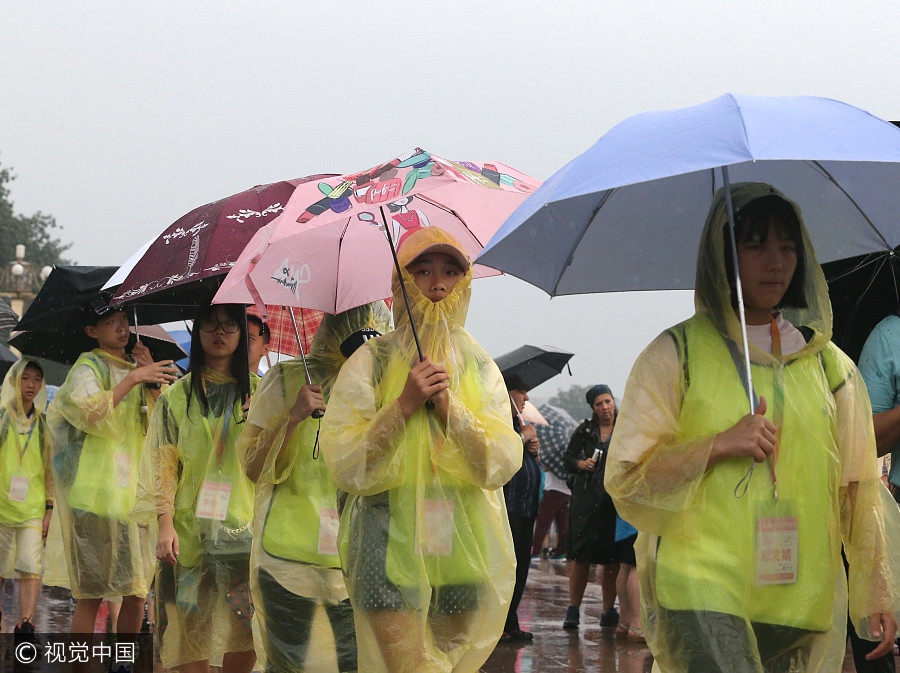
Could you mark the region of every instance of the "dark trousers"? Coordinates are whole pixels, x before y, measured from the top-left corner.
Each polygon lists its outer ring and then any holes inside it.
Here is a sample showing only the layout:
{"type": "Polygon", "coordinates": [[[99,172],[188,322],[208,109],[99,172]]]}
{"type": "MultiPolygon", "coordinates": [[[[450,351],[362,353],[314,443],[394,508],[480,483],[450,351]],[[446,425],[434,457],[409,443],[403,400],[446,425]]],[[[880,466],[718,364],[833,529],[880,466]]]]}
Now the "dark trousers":
{"type": "Polygon", "coordinates": [[[508,514],[517,564],[515,585],[504,631],[510,633],[517,631],[519,627],[517,610],[525,588],[530,564],[530,556],[532,537],[535,519],[523,517],[513,514],[508,514]]]}
{"type": "Polygon", "coordinates": [[[531,550],[531,555],[539,555],[542,550],[544,540],[550,528],[551,523],[555,520],[557,533],[557,542],[555,548],[558,554],[566,549],[568,529],[569,509],[570,496],[554,490],[545,490],[539,506],[531,550]]]}
{"type": "Polygon", "coordinates": [[[706,611],[674,610],[660,609],[659,627],[666,640],[666,648],[676,669],[685,673],[757,673],[757,659],[761,662],[765,673],[790,673],[793,662],[799,662],[801,669],[805,671],[813,641],[818,633],[790,627],[760,623],[751,623],[755,645],[743,618],[730,614],[706,611]]]}
{"type": "MultiPolygon", "coordinates": [[[[304,672],[316,602],[294,594],[283,587],[265,570],[260,569],[258,577],[262,604],[260,608],[263,626],[263,641],[267,658],[266,673],[297,673],[304,672]]],[[[352,608],[348,599],[336,605],[323,605],[332,628],[337,654],[338,669],[342,672],[357,671],[357,647],[352,608]]]]}
{"type": "Polygon", "coordinates": [[[851,620],[848,617],[848,622],[847,631],[850,641],[853,658],[857,673],[895,673],[895,663],[892,651],[875,660],[870,661],[865,659],[866,655],[877,647],[879,643],[860,638],[857,634],[851,620]]]}
{"type": "MultiPolygon", "coordinates": [[[[857,673],[895,673],[895,664],[893,652],[889,652],[878,659],[870,661],[866,660],[865,656],[877,647],[879,643],[863,639],[859,637],[848,614],[847,632],[857,673]]],[[[842,556],[846,573],[850,570],[846,557],[842,549],[842,556]]]]}

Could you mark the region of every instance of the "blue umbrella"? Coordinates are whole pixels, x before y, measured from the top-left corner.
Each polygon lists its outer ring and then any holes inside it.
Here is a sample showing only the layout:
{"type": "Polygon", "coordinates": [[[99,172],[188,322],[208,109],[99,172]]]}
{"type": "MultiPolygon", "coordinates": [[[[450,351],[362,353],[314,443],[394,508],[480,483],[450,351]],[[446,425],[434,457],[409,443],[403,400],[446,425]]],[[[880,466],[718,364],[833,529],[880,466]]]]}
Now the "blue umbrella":
{"type": "Polygon", "coordinates": [[[753,181],[770,183],[799,205],[806,221],[816,223],[810,234],[820,262],[895,249],[900,241],[900,129],[857,108],[834,100],[810,97],[771,98],[728,94],[694,107],[636,115],[618,124],[586,151],[555,173],[510,216],[476,260],[532,283],[553,296],[608,291],[687,289],[693,288],[697,245],[715,191],[724,184],[724,173],[734,182],[753,181]]]}
{"type": "MultiPolygon", "coordinates": [[[[805,220],[816,224],[809,232],[818,257],[823,262],[897,248],[900,238],[900,129],[862,110],[838,101],[812,97],[776,98],[728,94],[694,107],[641,114],[623,121],[551,177],[514,212],[487,245],[476,261],[520,278],[545,290],[552,296],[607,291],[686,289],[693,288],[697,245],[716,190],[733,182],[763,182],[771,184],[799,205],[805,220]]],[[[748,347],[744,348],[749,402],[752,398],[748,347]]],[[[742,298],[738,287],[741,322],[746,340],[742,298]]],[[[733,227],[730,198],[727,203],[733,227]]]]}

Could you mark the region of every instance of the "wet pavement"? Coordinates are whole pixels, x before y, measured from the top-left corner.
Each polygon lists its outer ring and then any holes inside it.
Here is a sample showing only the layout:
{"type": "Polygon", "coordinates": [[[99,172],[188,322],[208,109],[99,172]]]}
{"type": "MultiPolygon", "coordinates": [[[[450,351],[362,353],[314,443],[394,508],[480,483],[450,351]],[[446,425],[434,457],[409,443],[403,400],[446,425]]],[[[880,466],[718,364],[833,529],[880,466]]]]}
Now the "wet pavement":
{"type": "MultiPolygon", "coordinates": [[[[614,629],[598,627],[601,610],[600,588],[596,581],[589,582],[582,606],[581,628],[569,631],[560,628],[569,601],[565,562],[541,560],[540,564],[533,563],[519,613],[521,628],[534,633],[534,641],[523,645],[516,643],[500,644],[482,668],[482,673],[648,673],[652,666],[652,656],[645,645],[620,641],[615,638],[614,629]]],[[[67,632],[74,605],[65,590],[45,587],[36,611],[35,623],[39,632],[67,632]]],[[[8,633],[13,630],[17,612],[17,597],[11,582],[7,580],[0,592],[3,612],[2,631],[8,633]]],[[[856,671],[848,655],[842,670],[847,673],[856,671]]],[[[164,670],[157,659],[153,671],[160,673],[164,670]]],[[[104,619],[99,617],[97,626],[99,631],[104,619]]]]}

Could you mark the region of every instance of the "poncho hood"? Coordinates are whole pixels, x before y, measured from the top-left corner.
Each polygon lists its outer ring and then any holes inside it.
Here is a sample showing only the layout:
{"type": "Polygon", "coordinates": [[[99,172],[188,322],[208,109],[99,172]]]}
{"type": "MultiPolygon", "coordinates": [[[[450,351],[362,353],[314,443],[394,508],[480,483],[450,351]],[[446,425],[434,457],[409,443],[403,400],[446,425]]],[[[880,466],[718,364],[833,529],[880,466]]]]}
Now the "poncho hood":
{"type": "Polygon", "coordinates": [[[26,367],[32,360],[24,358],[15,362],[7,373],[0,388],[0,411],[4,412],[14,421],[19,432],[27,432],[35,418],[42,414],[47,404],[47,394],[46,385],[42,382],[39,390],[33,401],[36,414],[28,418],[25,412],[21,392],[21,379],[26,367]]]}
{"type": "MultiPolygon", "coordinates": [[[[724,227],[729,224],[724,189],[720,189],[716,194],[705,224],[698,251],[695,285],[695,308],[697,313],[708,318],[723,336],[737,344],[739,351],[743,352],[739,318],[731,303],[731,293],[726,270],[724,227]]],[[[832,332],[832,312],[825,277],[817,260],[799,207],[768,183],[734,183],[731,190],[733,207],[736,217],[744,207],[756,199],[773,194],[783,199],[793,207],[799,223],[804,249],[805,262],[803,270],[807,309],[785,308],[781,311],[784,318],[796,327],[808,327],[814,334],[804,349],[787,357],[792,358],[817,352],[830,340],[832,332]]],[[[772,356],[751,347],[751,360],[764,361],[772,356]]],[[[799,264],[797,273],[801,272],[799,264]]]]}
{"type": "MultiPolygon", "coordinates": [[[[406,267],[427,249],[437,245],[451,246],[465,254],[462,246],[452,235],[436,227],[426,227],[415,232],[406,239],[398,251],[398,259],[423,352],[436,361],[441,361],[450,343],[450,335],[453,329],[464,327],[471,295],[472,269],[471,264],[449,294],[439,302],[433,302],[421,292],[406,267]]],[[[413,343],[412,332],[399,280],[395,269],[392,284],[395,331],[409,343],[413,343]]]]}
{"type": "Polygon", "coordinates": [[[348,340],[359,341],[359,345],[369,338],[389,332],[391,328],[391,312],[383,301],[379,301],[353,308],[335,315],[328,314],[324,316],[311,344],[307,362],[314,383],[321,384],[326,400],[342,366],[348,357],[344,351],[356,344],[345,344],[348,340]]]}

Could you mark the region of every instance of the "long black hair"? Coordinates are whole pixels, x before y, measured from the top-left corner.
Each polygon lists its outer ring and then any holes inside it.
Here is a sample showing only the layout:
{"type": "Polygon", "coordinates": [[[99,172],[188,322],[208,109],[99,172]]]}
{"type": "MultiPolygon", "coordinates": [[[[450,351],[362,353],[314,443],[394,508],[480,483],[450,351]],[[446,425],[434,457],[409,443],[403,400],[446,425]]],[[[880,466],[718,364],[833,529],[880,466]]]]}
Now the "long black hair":
{"type": "Polygon", "coordinates": [[[229,318],[238,324],[240,338],[237,346],[231,357],[231,376],[236,379],[241,403],[250,392],[249,387],[248,341],[245,306],[238,304],[207,304],[200,307],[195,317],[191,338],[189,373],[192,374],[189,388],[187,392],[187,410],[189,414],[192,397],[196,395],[200,402],[201,410],[205,416],[208,412],[208,400],[202,384],[201,374],[206,364],[206,356],[201,343],[201,324],[209,318],[214,317],[217,309],[222,308],[229,318]]]}

